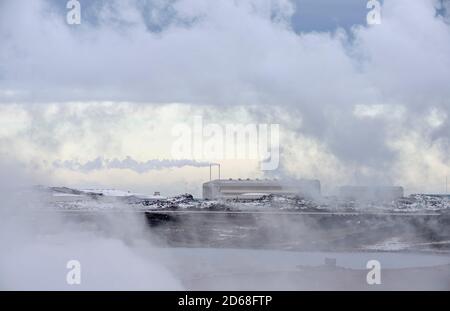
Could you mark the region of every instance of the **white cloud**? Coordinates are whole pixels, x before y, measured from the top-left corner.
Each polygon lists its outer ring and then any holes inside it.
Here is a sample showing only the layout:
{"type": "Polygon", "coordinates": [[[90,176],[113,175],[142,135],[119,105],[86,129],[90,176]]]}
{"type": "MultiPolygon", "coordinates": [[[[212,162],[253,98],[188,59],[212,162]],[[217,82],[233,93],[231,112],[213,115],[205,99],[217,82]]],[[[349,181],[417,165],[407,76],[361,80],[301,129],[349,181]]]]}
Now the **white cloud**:
{"type": "MultiPolygon", "coordinates": [[[[11,1],[3,4],[0,16],[0,102],[23,102],[34,118],[30,124],[33,135],[21,135],[17,141],[10,141],[17,132],[11,131],[9,143],[16,146],[9,151],[25,158],[25,153],[44,156],[56,151],[61,160],[87,161],[99,156],[122,158],[128,154],[141,161],[151,158],[163,158],[168,139],[152,137],[167,137],[165,122],[184,120],[191,110],[199,107],[219,117],[232,105],[249,115],[229,114],[237,122],[259,119],[280,124],[289,132],[308,141],[306,145],[295,145],[295,152],[308,155],[300,169],[288,162],[289,173],[299,174],[304,168],[331,180],[342,180],[345,171],[384,172],[387,180],[402,182],[402,178],[419,167],[398,168],[415,152],[403,152],[401,146],[409,150],[405,133],[417,133],[420,143],[415,145],[422,157],[430,150],[433,157],[448,166],[449,145],[450,125],[445,115],[450,111],[450,27],[444,18],[435,16],[435,1],[385,0],[383,7],[381,25],[370,27],[360,26],[347,33],[341,30],[330,33],[295,33],[289,23],[294,8],[288,1],[214,1],[180,0],[168,5],[155,1],[147,17],[134,2],[110,2],[98,11],[98,25],[85,20],[78,28],[66,25],[60,11],[48,10],[48,1],[11,1]],[[27,106],[27,102],[57,103],[62,102],[83,102],[69,107],[54,103],[52,110],[34,105],[27,106]],[[165,103],[181,102],[178,106],[169,105],[164,114],[160,108],[141,108],[123,101],[165,107],[165,103]],[[148,17],[155,19],[149,22],[162,28],[159,32],[147,31],[148,17]],[[323,159],[328,164],[323,169],[315,162],[315,158],[323,159]],[[426,114],[429,126],[424,128],[423,121],[426,114]]],[[[426,167],[431,177],[437,179],[437,169],[426,167]]]]}
{"type": "Polygon", "coordinates": [[[437,128],[443,125],[447,118],[447,114],[445,111],[439,110],[433,107],[434,108],[431,108],[427,117],[426,118],[427,121],[429,125],[433,128],[437,128]]]}

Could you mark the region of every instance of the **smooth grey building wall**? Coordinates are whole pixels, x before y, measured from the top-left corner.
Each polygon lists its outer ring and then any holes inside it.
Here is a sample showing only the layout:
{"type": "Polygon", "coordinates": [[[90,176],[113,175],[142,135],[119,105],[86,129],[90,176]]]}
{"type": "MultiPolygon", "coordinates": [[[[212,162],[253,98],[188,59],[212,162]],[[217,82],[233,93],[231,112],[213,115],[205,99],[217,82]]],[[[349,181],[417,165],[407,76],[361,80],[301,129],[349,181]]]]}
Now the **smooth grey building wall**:
{"type": "Polygon", "coordinates": [[[317,180],[297,180],[288,182],[275,180],[261,179],[221,179],[207,182],[203,184],[203,199],[256,199],[268,194],[281,195],[320,196],[320,182],[317,180]]]}
{"type": "Polygon", "coordinates": [[[344,186],[339,188],[339,193],[342,198],[357,200],[392,200],[404,197],[404,191],[403,187],[397,186],[344,186]]]}

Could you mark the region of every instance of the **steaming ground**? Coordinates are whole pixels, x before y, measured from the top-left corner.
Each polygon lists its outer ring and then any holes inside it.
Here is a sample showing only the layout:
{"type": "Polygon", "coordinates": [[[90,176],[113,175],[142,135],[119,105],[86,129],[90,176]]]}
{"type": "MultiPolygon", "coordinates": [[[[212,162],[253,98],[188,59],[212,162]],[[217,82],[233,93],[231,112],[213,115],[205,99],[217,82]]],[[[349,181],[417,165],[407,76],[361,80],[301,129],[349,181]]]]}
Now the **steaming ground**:
{"type": "Polygon", "coordinates": [[[410,198],[409,209],[400,208],[398,203],[382,204],[376,208],[337,207],[296,198],[266,198],[262,201],[247,203],[242,202],[222,203],[196,200],[189,196],[170,198],[144,198],[134,195],[99,195],[66,189],[49,200],[48,194],[22,192],[10,201],[12,206],[2,210],[0,273],[0,288],[10,290],[18,289],[67,290],[210,290],[231,289],[254,290],[308,290],[321,289],[342,290],[353,289],[362,290],[399,289],[414,290],[450,290],[450,216],[446,203],[427,197],[410,198]],[[373,259],[379,260],[382,267],[382,285],[370,286],[366,283],[366,262],[373,259]],[[78,259],[82,266],[82,282],[79,286],[66,284],[67,260],[78,259]],[[60,193],[75,192],[68,196],[60,193]]]}
{"type": "Polygon", "coordinates": [[[153,254],[153,246],[144,220],[133,214],[114,214],[90,215],[88,219],[76,218],[66,218],[57,213],[36,212],[36,210],[45,210],[48,206],[40,197],[29,193],[25,197],[22,192],[13,194],[5,194],[0,211],[0,290],[179,290],[184,288],[180,281],[153,254]],[[81,264],[81,285],[70,285],[65,281],[68,271],[66,267],[68,260],[78,260],[81,264]]]}
{"type": "Polygon", "coordinates": [[[386,202],[357,202],[334,197],[315,200],[296,197],[264,197],[260,200],[233,202],[208,201],[196,199],[189,195],[182,195],[170,198],[152,197],[120,192],[92,190],[82,191],[66,188],[52,188],[47,190],[51,197],[44,197],[49,203],[52,212],[58,211],[66,217],[88,219],[90,214],[125,212],[142,214],[138,217],[145,218],[153,237],[165,245],[178,247],[261,248],[307,251],[363,251],[367,250],[450,251],[450,202],[447,197],[424,195],[417,195],[386,202]]]}

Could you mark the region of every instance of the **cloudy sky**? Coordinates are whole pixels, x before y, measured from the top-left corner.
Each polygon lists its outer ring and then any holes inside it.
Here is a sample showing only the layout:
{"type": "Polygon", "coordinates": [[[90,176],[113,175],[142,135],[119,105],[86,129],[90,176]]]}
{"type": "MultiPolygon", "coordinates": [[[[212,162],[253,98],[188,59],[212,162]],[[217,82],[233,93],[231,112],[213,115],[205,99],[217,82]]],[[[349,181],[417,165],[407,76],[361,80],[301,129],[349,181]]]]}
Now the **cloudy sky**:
{"type": "Polygon", "coordinates": [[[0,161],[19,163],[37,183],[79,187],[105,187],[144,192],[160,191],[168,195],[187,191],[199,195],[201,182],[209,179],[208,159],[174,159],[171,150],[174,140],[172,129],[181,122],[190,124],[195,116],[201,116],[206,124],[280,124],[280,165],[276,171],[262,172],[256,160],[213,160],[222,164],[222,177],[253,177],[320,178],[325,193],[342,184],[392,184],[404,186],[407,192],[444,192],[446,175],[450,175],[450,1],[426,0],[384,0],[382,7],[380,25],[366,25],[367,1],[361,0],[261,0],[179,0],[81,1],[81,25],[68,25],[66,21],[66,1],[46,0],[26,1],[0,0],[0,161]]]}

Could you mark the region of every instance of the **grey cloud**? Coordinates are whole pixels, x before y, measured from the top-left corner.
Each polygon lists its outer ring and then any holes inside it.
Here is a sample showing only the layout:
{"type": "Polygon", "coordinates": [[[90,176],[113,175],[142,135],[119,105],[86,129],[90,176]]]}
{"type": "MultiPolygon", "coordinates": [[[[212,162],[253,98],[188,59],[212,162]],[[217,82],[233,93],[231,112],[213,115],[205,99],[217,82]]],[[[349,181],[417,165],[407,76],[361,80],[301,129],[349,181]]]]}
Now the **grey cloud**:
{"type": "MultiPolygon", "coordinates": [[[[290,22],[296,13],[289,1],[278,0],[268,9],[259,0],[250,2],[185,0],[158,7],[158,1],[109,2],[107,6],[99,5],[88,12],[98,20],[89,19],[79,27],[68,27],[60,14],[49,14],[49,2],[11,1],[4,5],[0,21],[0,62],[4,79],[0,80],[0,101],[38,101],[101,100],[145,102],[180,102],[221,108],[229,105],[258,106],[258,117],[276,121],[272,107],[279,107],[279,113],[300,116],[302,123],[281,124],[327,145],[328,150],[340,160],[342,165],[368,167],[391,174],[399,159],[399,153],[389,142],[413,132],[426,140],[429,149],[437,145],[442,156],[449,153],[448,144],[440,143],[449,139],[449,118],[437,129],[427,130],[421,124],[430,107],[436,107],[443,111],[450,111],[450,87],[450,30],[447,10],[436,14],[437,1],[386,0],[382,6],[382,24],[372,27],[359,25],[346,30],[297,33],[290,22]],[[394,120],[383,117],[361,120],[352,115],[353,106],[379,104],[405,107],[404,118],[394,120]],[[151,15],[157,31],[149,30],[149,18],[143,17],[142,12],[151,15]],[[1,90],[15,90],[17,95],[8,97],[1,90]]],[[[302,6],[301,2],[296,4],[299,11],[302,6]]],[[[366,12],[361,10],[363,21],[366,12]]]]}

